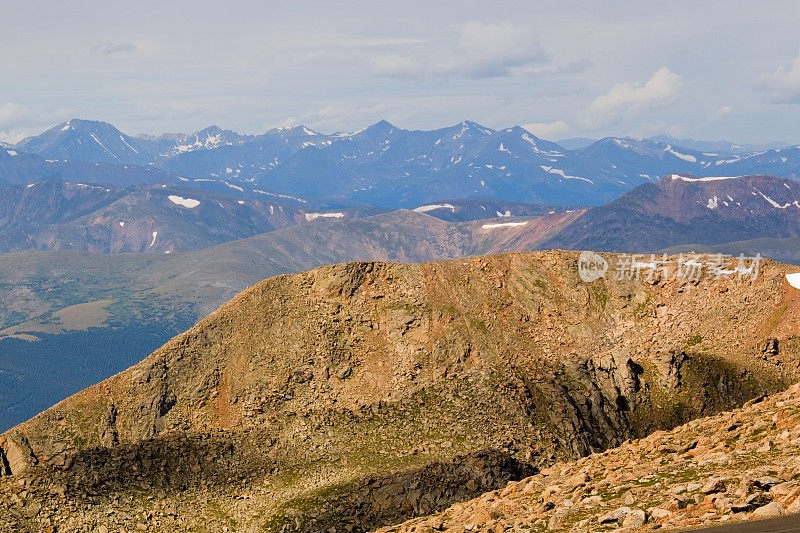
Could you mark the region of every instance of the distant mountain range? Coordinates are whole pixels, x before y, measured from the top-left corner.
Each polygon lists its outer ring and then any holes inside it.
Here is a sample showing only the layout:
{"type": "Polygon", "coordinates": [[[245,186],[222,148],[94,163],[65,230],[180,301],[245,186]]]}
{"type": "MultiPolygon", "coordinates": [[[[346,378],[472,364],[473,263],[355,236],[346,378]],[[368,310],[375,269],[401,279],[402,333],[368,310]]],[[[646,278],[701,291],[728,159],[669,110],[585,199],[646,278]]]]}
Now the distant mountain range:
{"type": "Polygon", "coordinates": [[[565,141],[566,147],[539,138],[520,127],[494,130],[469,121],[432,131],[403,130],[383,120],[358,132],[323,134],[302,126],[274,129],[260,135],[242,135],[213,126],[195,133],[131,137],[106,123],[74,119],[0,151],[0,184],[11,184],[51,179],[96,182],[105,174],[114,174],[115,185],[207,180],[284,195],[370,205],[388,209],[409,208],[444,199],[491,198],[517,202],[568,205],[601,205],[644,183],[655,182],[663,175],[681,173],[702,176],[732,176],[748,174],[771,174],[794,178],[800,175],[800,147],[776,147],[757,151],[754,146],[686,141],[667,138],[640,139],[606,138],[587,144],[587,139],[565,141]],[[87,171],[86,164],[110,165],[103,173],[87,171]],[[76,166],[88,172],[78,180],[76,166]]]}
{"type": "MultiPolygon", "coordinates": [[[[783,239],[800,237],[800,182],[772,176],[747,176],[735,178],[698,178],[691,176],[674,174],[665,177],[656,183],[645,184],[606,205],[591,209],[543,245],[548,248],[558,248],[634,252],[652,252],[679,245],[716,245],[760,238],[783,239]]],[[[780,254],[780,259],[791,259],[780,254]]]]}
{"type": "Polygon", "coordinates": [[[83,250],[95,253],[125,253],[138,252],[167,253],[199,249],[297,224],[307,223],[320,219],[362,216],[376,214],[382,210],[369,207],[327,211],[314,202],[296,203],[275,201],[271,198],[242,199],[226,194],[178,185],[133,186],[121,189],[103,185],[52,181],[0,188],[0,251],[43,250],[83,250]]]}
{"type": "Polygon", "coordinates": [[[755,152],[784,149],[790,147],[789,144],[778,142],[764,143],[760,144],[746,143],[740,144],[724,140],[720,141],[710,141],[695,139],[681,139],[666,135],[659,135],[648,138],[649,139],[692,149],[703,152],[713,152],[717,151],[727,153],[741,155],[748,155],[755,152]]]}
{"type": "MultiPolygon", "coordinates": [[[[47,180],[34,183],[0,188],[0,252],[31,250],[82,250],[94,253],[169,253],[196,250],[294,225],[311,223],[316,224],[375,215],[386,210],[365,205],[345,206],[277,195],[255,194],[253,199],[245,190],[232,189],[222,184],[223,192],[180,184],[142,185],[119,188],[108,185],[47,180]]],[[[528,204],[489,199],[453,200],[419,206],[414,210],[450,222],[498,218],[501,223],[515,217],[536,217],[568,211],[566,207],[541,204],[528,204]]],[[[200,182],[207,187],[215,182],[200,182]]]]}

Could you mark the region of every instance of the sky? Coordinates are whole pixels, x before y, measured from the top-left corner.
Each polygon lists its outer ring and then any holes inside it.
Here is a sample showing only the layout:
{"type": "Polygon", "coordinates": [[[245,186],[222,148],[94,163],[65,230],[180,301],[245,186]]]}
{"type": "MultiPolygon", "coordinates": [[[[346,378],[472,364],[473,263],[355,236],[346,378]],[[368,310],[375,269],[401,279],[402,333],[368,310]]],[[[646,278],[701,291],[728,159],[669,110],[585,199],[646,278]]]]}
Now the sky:
{"type": "Polygon", "coordinates": [[[215,1],[57,2],[0,0],[0,141],[13,142],[75,117],[110,122],[127,134],[195,131],[212,124],[243,133],[259,133],[276,126],[302,124],[326,133],[356,130],[383,119],[406,129],[435,129],[468,119],[496,129],[520,124],[542,138],[670,135],[711,140],[800,143],[800,12],[795,1],[742,2],[738,0],[660,3],[624,0],[488,2],[484,1],[323,1],[285,2],[215,1]]]}

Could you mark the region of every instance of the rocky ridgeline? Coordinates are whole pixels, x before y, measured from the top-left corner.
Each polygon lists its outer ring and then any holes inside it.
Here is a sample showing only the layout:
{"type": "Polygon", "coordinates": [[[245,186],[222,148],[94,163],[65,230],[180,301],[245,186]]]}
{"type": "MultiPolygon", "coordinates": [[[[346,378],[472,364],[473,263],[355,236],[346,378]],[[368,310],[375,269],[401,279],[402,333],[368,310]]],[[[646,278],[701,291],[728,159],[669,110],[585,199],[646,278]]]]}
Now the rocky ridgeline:
{"type": "MultiPolygon", "coordinates": [[[[329,530],[364,531],[434,513],[553,465],[622,445],[626,441],[739,406],[753,398],[780,391],[797,380],[800,355],[800,293],[786,284],[787,266],[765,261],[757,280],[602,279],[588,284],[578,280],[576,253],[551,251],[422,264],[350,263],[267,280],[248,290],[137,365],[66,400],[1,436],[0,454],[0,528],[94,530],[101,526],[176,531],[195,528],[297,532],[329,530]]],[[[579,508],[574,486],[542,515],[579,508]]],[[[624,501],[600,510],[593,487],[600,515],[628,505],[632,512],[608,520],[619,525],[642,515],[624,501]]]]}
{"type": "Polygon", "coordinates": [[[563,531],[586,532],[620,530],[630,531],[660,529],[665,530],[767,518],[800,512],[800,383],[783,393],[751,401],[741,409],[693,421],[668,432],[658,431],[644,439],[625,443],[621,447],[588,456],[574,462],[554,464],[535,475],[465,503],[457,504],[440,514],[411,521],[398,526],[379,529],[381,533],[417,533],[439,531],[563,531]]]}

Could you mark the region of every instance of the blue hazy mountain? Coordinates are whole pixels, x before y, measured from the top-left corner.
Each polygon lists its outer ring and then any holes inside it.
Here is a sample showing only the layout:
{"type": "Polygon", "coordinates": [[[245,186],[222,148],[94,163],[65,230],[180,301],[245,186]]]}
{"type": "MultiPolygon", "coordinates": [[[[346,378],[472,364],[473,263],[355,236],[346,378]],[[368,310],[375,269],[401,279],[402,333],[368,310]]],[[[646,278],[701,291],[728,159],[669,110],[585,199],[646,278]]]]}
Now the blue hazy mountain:
{"type": "Polygon", "coordinates": [[[660,135],[649,138],[652,140],[668,143],[703,152],[721,152],[742,155],[750,154],[755,152],[762,151],[786,148],[790,146],[788,143],[774,142],[760,144],[744,143],[741,144],[723,140],[719,141],[710,141],[695,139],[681,139],[666,135],[660,135]]]}
{"type": "Polygon", "coordinates": [[[470,121],[431,131],[405,130],[383,120],[357,132],[324,134],[301,125],[287,128],[276,128],[259,135],[243,135],[215,126],[194,133],[130,137],[108,123],[74,119],[0,152],[0,184],[21,183],[39,176],[56,179],[61,170],[18,170],[30,153],[49,161],[139,167],[164,172],[163,181],[180,179],[238,189],[269,191],[275,194],[379,206],[385,208],[408,208],[443,199],[493,198],[507,201],[567,205],[598,205],[617,198],[641,184],[651,182],[671,173],[711,176],[771,174],[794,178],[800,175],[800,148],[777,145],[766,149],[722,143],[682,141],[666,137],[639,139],[609,137],[595,141],[566,142],[567,147],[539,138],[520,127],[495,130],[470,121]]]}

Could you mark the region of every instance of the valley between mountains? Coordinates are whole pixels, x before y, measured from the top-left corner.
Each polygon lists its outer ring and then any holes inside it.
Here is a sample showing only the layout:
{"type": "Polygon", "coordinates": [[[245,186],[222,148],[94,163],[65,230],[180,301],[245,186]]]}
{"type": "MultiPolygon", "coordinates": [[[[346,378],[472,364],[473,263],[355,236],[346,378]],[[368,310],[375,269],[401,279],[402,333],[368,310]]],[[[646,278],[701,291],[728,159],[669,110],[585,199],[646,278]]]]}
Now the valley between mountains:
{"type": "MultiPolygon", "coordinates": [[[[695,479],[670,479],[669,461],[698,462],[696,476],[710,468],[711,440],[692,445],[693,431],[730,419],[726,460],[733,462],[734,448],[771,437],[761,418],[792,416],[791,392],[737,413],[677,429],[676,449],[643,454],[679,425],[735,408],[764,395],[779,393],[797,380],[800,369],[800,293],[786,281],[793,268],[765,259],[757,279],[685,281],[671,278],[646,280],[603,278],[588,284],[578,280],[576,252],[543,251],[414,264],[355,262],[271,278],[247,290],[136,365],[73,396],[3,434],[0,484],[0,518],[8,528],[78,530],[174,530],[364,531],[443,511],[448,506],[494,489],[523,506],[515,487],[525,487],[524,498],[544,498],[540,507],[491,507],[485,520],[472,519],[478,504],[464,504],[406,530],[488,530],[563,528],[606,529],[644,514],[640,526],[693,517],[696,487],[668,514],[654,511],[670,504],[649,499],[649,487],[672,487],[695,479]],[[638,465],[664,456],[653,483],[629,481],[631,473],[584,475],[570,492],[567,486],[595,455],[572,466],[571,461],[623,445],[603,463],[612,468],[614,454],[644,453],[629,460],[638,465]],[[543,497],[544,476],[561,476],[543,497]],[[585,512],[584,492],[599,511],[585,512]],[[592,519],[601,512],[617,512],[619,518],[592,519]],[[633,511],[615,511],[619,497],[633,511]],[[628,442],[654,434],[639,445],[628,442]]],[[[762,474],[753,455],[753,484],[730,473],[709,493],[757,509],[790,498],[796,480],[790,463],[762,474]]]]}

